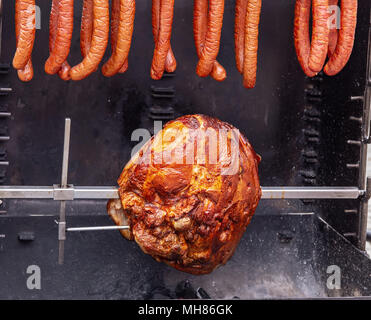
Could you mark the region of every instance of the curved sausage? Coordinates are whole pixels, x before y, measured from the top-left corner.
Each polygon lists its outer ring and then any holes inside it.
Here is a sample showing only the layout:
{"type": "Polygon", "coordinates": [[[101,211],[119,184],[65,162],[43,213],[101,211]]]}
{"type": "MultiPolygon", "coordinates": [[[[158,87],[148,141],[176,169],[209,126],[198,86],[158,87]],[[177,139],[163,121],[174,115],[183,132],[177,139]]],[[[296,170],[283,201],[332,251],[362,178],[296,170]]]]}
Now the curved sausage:
{"type": "MultiPolygon", "coordinates": [[[[194,34],[196,48],[197,54],[200,59],[204,46],[207,30],[208,0],[194,0],[194,18],[193,22],[194,34]]],[[[213,67],[210,75],[217,81],[224,81],[227,75],[224,67],[220,65],[217,61],[214,61],[213,67]]]]}
{"type": "MultiPolygon", "coordinates": [[[[17,70],[17,74],[19,79],[24,82],[26,82],[31,81],[34,75],[34,72],[31,57],[30,58],[26,64],[26,66],[22,69],[17,70]]],[[[16,11],[15,14],[16,37],[17,44],[18,42],[20,30],[20,23],[19,14],[21,13],[16,11]]]]}
{"type": "Polygon", "coordinates": [[[206,37],[207,27],[208,2],[208,0],[194,0],[193,24],[194,32],[194,36],[197,54],[199,57],[202,55],[202,51],[204,43],[206,37]]]}
{"type": "MultiPolygon", "coordinates": [[[[338,31],[335,25],[335,29],[334,26],[331,26],[329,33],[329,37],[328,54],[329,59],[335,51],[338,39],[338,31]]],[[[329,6],[333,6],[338,5],[338,0],[329,0],[329,6]]],[[[335,12],[331,14],[336,14],[336,12],[335,12]]],[[[336,24],[337,26],[337,22],[336,20],[336,24]]]]}
{"type": "Polygon", "coordinates": [[[165,66],[165,71],[169,73],[171,73],[175,72],[177,66],[177,62],[171,46],[171,44],[168,53],[166,57],[165,66]]]}
{"type": "MultiPolygon", "coordinates": [[[[49,24],[49,50],[51,53],[53,49],[55,44],[56,37],[58,26],[59,3],[59,0],[53,0],[51,10],[49,24]]],[[[60,71],[59,69],[58,74],[61,79],[66,81],[70,80],[70,78],[69,73],[71,68],[67,61],[65,61],[62,65],[60,71]]]]}
{"type": "Polygon", "coordinates": [[[60,70],[58,72],[59,77],[63,80],[66,81],[71,80],[70,71],[71,71],[71,67],[67,61],[65,61],[62,65],[60,70]]]}
{"type": "Polygon", "coordinates": [[[17,70],[18,77],[21,81],[26,82],[27,82],[31,81],[34,75],[34,71],[31,58],[30,58],[27,63],[25,67],[22,69],[17,70]]]}
{"type": "Polygon", "coordinates": [[[338,31],[336,30],[331,30],[329,36],[328,54],[329,59],[333,54],[335,51],[337,45],[338,39],[338,31]]]}
{"type": "Polygon", "coordinates": [[[221,34],[223,20],[224,10],[224,0],[209,0],[208,23],[208,28],[206,34],[204,45],[201,56],[196,69],[197,74],[201,77],[206,77],[211,73],[219,51],[221,34]]]}
{"type": "MultiPolygon", "coordinates": [[[[80,34],[80,46],[81,54],[83,58],[87,55],[90,49],[92,38],[94,21],[93,14],[94,14],[93,9],[93,0],[84,0],[83,5],[80,34]]],[[[96,71],[97,69],[93,70],[96,71]]]]}
{"type": "Polygon", "coordinates": [[[110,58],[104,65],[102,69],[103,76],[109,77],[114,75],[120,70],[127,60],[129,54],[133,32],[135,12],[135,0],[120,0],[118,4],[120,5],[119,10],[119,23],[117,27],[117,35],[111,35],[115,38],[112,50],[112,54],[110,58]]]}
{"type": "Polygon", "coordinates": [[[66,60],[68,56],[70,50],[73,28],[73,0],[58,0],[58,15],[57,32],[56,30],[54,45],[51,52],[49,57],[45,64],[45,69],[46,73],[51,74],[55,74],[61,69],[62,65],[66,60]]]}
{"type": "Polygon", "coordinates": [[[334,53],[329,60],[326,65],[324,69],[325,74],[331,76],[335,75],[341,71],[348,62],[352,52],[354,44],[356,26],[357,22],[357,14],[358,0],[342,0],[341,5],[341,28],[339,31],[339,36],[337,45],[334,53]]]}
{"type": "Polygon", "coordinates": [[[126,59],[123,65],[118,72],[118,73],[122,73],[121,74],[126,72],[128,68],[128,59],[126,59]]]}
{"type": "Polygon", "coordinates": [[[244,58],[243,71],[244,83],[245,88],[251,88],[255,87],[256,82],[257,64],[258,42],[259,27],[261,8],[261,0],[249,0],[247,6],[245,26],[245,35],[244,58]]]}
{"type": "Polygon", "coordinates": [[[210,74],[213,79],[220,82],[224,81],[227,77],[227,74],[225,69],[219,62],[215,61],[211,74],[210,74]]]}
{"type": "Polygon", "coordinates": [[[314,77],[317,73],[312,71],[309,67],[310,41],[309,24],[310,20],[311,4],[311,0],[296,0],[295,9],[294,36],[294,40],[297,57],[300,64],[305,74],[309,77],[314,77]]]}
{"type": "Polygon", "coordinates": [[[323,67],[327,57],[329,41],[329,28],[328,23],[329,17],[328,4],[328,0],[313,0],[312,11],[313,18],[312,21],[313,26],[312,31],[312,35],[311,48],[309,58],[309,68],[314,72],[320,72],[323,67]]]}
{"type": "Polygon", "coordinates": [[[18,25],[19,31],[18,29],[17,46],[16,51],[13,60],[13,67],[16,69],[23,69],[29,61],[31,57],[32,52],[35,38],[35,0],[16,0],[15,3],[16,21],[16,25],[18,25]]]}
{"type": "Polygon", "coordinates": [[[92,37],[93,29],[93,0],[84,0],[83,3],[80,34],[80,45],[81,53],[82,57],[85,57],[88,53],[90,49],[92,37]]]}
{"type": "Polygon", "coordinates": [[[248,0],[236,0],[235,17],[235,47],[236,61],[236,65],[238,70],[242,75],[243,71],[244,51],[245,31],[245,27],[246,13],[248,0]]]}
{"type": "MultiPolygon", "coordinates": [[[[120,19],[120,0],[112,0],[111,13],[111,50],[113,53],[115,46],[116,48],[117,39],[118,27],[120,19]]],[[[124,64],[121,68],[118,73],[124,73],[127,71],[128,67],[128,61],[126,60],[124,64]]]]}
{"type": "Polygon", "coordinates": [[[109,33],[109,0],[93,0],[94,25],[93,30],[91,46],[89,51],[81,63],[71,69],[70,74],[72,80],[80,80],[85,78],[89,75],[95,71],[103,57],[108,43],[109,33]]]}
{"type": "MultiPolygon", "coordinates": [[[[152,0],[152,30],[154,38],[154,42],[157,43],[158,37],[158,33],[160,25],[159,20],[160,22],[161,1],[162,0],[152,0]]],[[[165,70],[170,73],[175,72],[177,65],[177,63],[170,44],[170,48],[167,54],[165,64],[165,70]]]]}
{"type": "Polygon", "coordinates": [[[157,42],[155,44],[155,48],[152,62],[151,71],[151,75],[152,79],[157,80],[161,79],[163,75],[165,68],[166,58],[168,53],[170,49],[170,43],[172,26],[173,18],[174,0],[161,0],[160,9],[159,29],[157,42]]]}

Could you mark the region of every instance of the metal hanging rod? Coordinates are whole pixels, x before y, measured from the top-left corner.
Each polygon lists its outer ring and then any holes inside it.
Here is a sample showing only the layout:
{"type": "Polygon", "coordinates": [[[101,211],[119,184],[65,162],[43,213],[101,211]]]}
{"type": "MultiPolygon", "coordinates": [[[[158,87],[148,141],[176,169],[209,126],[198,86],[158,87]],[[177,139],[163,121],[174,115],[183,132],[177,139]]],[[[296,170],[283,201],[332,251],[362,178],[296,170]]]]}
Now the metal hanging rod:
{"type": "MultiPolygon", "coordinates": [[[[0,199],[50,199],[60,201],[85,200],[91,199],[92,200],[119,199],[117,187],[108,187],[80,186],[66,185],[66,187],[61,187],[60,185],[48,186],[0,186],[0,199]]],[[[357,199],[365,194],[365,190],[361,190],[356,187],[262,187],[262,199],[357,199]]]]}

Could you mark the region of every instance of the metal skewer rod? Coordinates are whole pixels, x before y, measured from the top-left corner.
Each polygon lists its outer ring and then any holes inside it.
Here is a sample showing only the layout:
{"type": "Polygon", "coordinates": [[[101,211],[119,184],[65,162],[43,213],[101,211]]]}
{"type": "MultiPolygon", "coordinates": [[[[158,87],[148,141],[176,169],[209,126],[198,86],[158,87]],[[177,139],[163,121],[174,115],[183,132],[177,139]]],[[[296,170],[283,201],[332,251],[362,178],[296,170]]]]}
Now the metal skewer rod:
{"type": "Polygon", "coordinates": [[[69,159],[70,139],[71,121],[68,117],[67,119],[66,117],[65,122],[64,142],[63,151],[62,174],[61,177],[61,185],[62,189],[67,187],[68,169],[69,159]]]}
{"type": "MultiPolygon", "coordinates": [[[[262,187],[262,199],[356,199],[364,194],[365,193],[357,188],[349,187],[350,188],[342,187],[262,187]]],[[[66,229],[67,232],[103,231],[114,230],[127,230],[131,228],[128,226],[96,226],[94,227],[75,227],[66,229]]],[[[95,190],[88,187],[81,187],[77,196],[81,197],[85,195],[94,196],[102,195],[100,188],[96,188],[98,193],[95,193],[95,190]]],[[[106,187],[103,193],[111,198],[118,198],[117,189],[106,187]]]]}
{"type": "Polygon", "coordinates": [[[128,226],[98,226],[96,227],[75,227],[67,228],[66,231],[69,232],[76,232],[93,231],[100,231],[119,230],[127,230],[131,228],[128,226]]]}
{"type": "MultiPolygon", "coordinates": [[[[0,199],[43,199],[66,200],[92,200],[119,199],[117,187],[112,187],[76,186],[68,185],[64,188],[53,186],[0,186],[0,199]]],[[[262,187],[262,199],[350,199],[357,199],[365,194],[365,191],[355,187],[262,187]]]]}
{"type": "MultiPolygon", "coordinates": [[[[65,120],[64,144],[63,149],[63,160],[62,165],[61,184],[61,188],[67,188],[68,169],[69,155],[70,143],[70,139],[71,121],[68,117],[65,120]]],[[[59,241],[59,257],[58,261],[61,266],[64,262],[64,245],[66,238],[66,200],[60,200],[60,210],[59,229],[59,233],[58,237],[59,241]]]]}

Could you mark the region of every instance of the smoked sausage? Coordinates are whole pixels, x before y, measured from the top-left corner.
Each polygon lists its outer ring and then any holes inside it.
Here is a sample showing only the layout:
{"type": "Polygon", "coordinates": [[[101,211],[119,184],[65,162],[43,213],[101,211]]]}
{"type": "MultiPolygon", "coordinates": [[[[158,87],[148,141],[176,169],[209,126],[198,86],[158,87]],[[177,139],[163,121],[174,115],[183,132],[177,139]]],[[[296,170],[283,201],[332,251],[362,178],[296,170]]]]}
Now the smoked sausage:
{"type": "Polygon", "coordinates": [[[245,40],[245,29],[246,13],[248,0],[236,0],[235,19],[235,46],[236,64],[238,71],[243,75],[244,52],[245,40]]]}
{"type": "MultiPolygon", "coordinates": [[[[196,48],[197,54],[199,58],[201,57],[205,42],[208,24],[208,0],[194,0],[194,18],[193,22],[194,34],[196,48]]],[[[215,80],[220,81],[224,81],[226,78],[226,71],[223,66],[221,66],[216,60],[214,62],[212,70],[210,74],[215,80]]]]}
{"type": "Polygon", "coordinates": [[[155,44],[155,48],[152,62],[151,71],[151,79],[158,80],[162,78],[165,68],[166,61],[167,55],[170,49],[170,44],[172,25],[173,20],[174,0],[161,0],[160,7],[160,14],[158,36],[157,42],[155,44]]]}
{"type": "Polygon", "coordinates": [[[324,69],[325,74],[331,76],[335,75],[341,71],[348,62],[352,52],[354,44],[356,26],[357,22],[357,12],[358,0],[341,0],[341,27],[339,31],[339,34],[336,48],[332,56],[331,56],[324,69]]]}
{"type": "Polygon", "coordinates": [[[206,77],[211,73],[219,51],[221,34],[223,20],[224,10],[224,0],[209,0],[208,21],[208,26],[205,38],[204,47],[203,47],[201,56],[196,69],[197,74],[201,77],[206,77]]]}
{"type": "MultiPolygon", "coordinates": [[[[334,52],[336,48],[338,38],[337,21],[337,14],[336,10],[334,13],[333,11],[329,14],[332,15],[332,14],[336,15],[335,25],[330,25],[329,38],[328,53],[328,57],[331,57],[334,52]]],[[[329,6],[337,6],[338,4],[338,0],[329,0],[329,6]]]]}
{"type": "MultiPolygon", "coordinates": [[[[59,3],[59,0],[53,0],[52,5],[49,22],[49,50],[51,53],[54,47],[58,26],[59,3]]],[[[59,77],[63,80],[68,81],[66,80],[70,80],[69,72],[71,68],[67,61],[65,61],[62,65],[60,70],[58,72],[59,77]]]]}
{"type": "Polygon", "coordinates": [[[112,30],[118,34],[112,36],[114,39],[111,58],[104,64],[102,70],[103,75],[109,77],[115,75],[123,66],[127,60],[130,48],[133,31],[135,12],[135,0],[119,0],[119,22],[116,30],[112,30]]]}
{"type": "MultiPolygon", "coordinates": [[[[160,22],[161,0],[152,0],[152,30],[155,44],[158,40],[158,35],[160,24],[160,22]]],[[[177,66],[177,63],[171,46],[170,44],[170,48],[167,54],[165,64],[165,70],[170,73],[175,71],[177,66]]]]}
{"type": "Polygon", "coordinates": [[[300,64],[305,74],[309,77],[313,77],[318,73],[313,71],[309,67],[310,43],[309,23],[310,21],[311,4],[311,0],[296,0],[295,9],[294,35],[294,40],[297,57],[300,64]]]}
{"type": "Polygon", "coordinates": [[[244,57],[243,71],[244,83],[245,88],[251,88],[255,87],[256,82],[257,64],[258,42],[259,27],[261,8],[261,0],[249,0],[247,4],[246,16],[245,25],[245,34],[244,57]]]}
{"type": "Polygon", "coordinates": [[[312,22],[313,25],[312,30],[312,35],[311,48],[309,58],[309,67],[312,71],[317,73],[321,71],[323,67],[327,57],[329,41],[329,27],[328,23],[329,19],[328,0],[313,0],[312,5],[312,13],[313,17],[312,22]]]}
{"type": "Polygon", "coordinates": [[[48,59],[45,64],[45,69],[46,73],[51,74],[55,74],[61,70],[62,64],[66,61],[69,54],[71,43],[73,28],[73,0],[58,0],[58,18],[57,29],[53,46],[52,50],[48,59]]]}
{"type": "Polygon", "coordinates": [[[90,49],[87,55],[83,59],[81,63],[71,69],[70,74],[72,80],[80,80],[85,78],[89,75],[95,71],[103,57],[108,43],[109,33],[109,0],[93,0],[93,15],[94,19],[92,39],[90,49]]]}
{"type": "MultiPolygon", "coordinates": [[[[34,72],[31,57],[30,57],[26,65],[23,69],[18,69],[17,71],[18,77],[21,81],[26,82],[31,81],[34,75],[34,72]]],[[[18,42],[20,30],[20,21],[19,17],[20,13],[19,11],[16,11],[15,15],[16,35],[16,40],[18,45],[18,42]]]]}
{"type": "Polygon", "coordinates": [[[16,34],[18,27],[18,36],[16,36],[17,41],[17,46],[15,54],[13,60],[13,67],[16,69],[23,69],[29,63],[31,56],[33,48],[35,37],[35,0],[15,0],[15,6],[16,34]]]}

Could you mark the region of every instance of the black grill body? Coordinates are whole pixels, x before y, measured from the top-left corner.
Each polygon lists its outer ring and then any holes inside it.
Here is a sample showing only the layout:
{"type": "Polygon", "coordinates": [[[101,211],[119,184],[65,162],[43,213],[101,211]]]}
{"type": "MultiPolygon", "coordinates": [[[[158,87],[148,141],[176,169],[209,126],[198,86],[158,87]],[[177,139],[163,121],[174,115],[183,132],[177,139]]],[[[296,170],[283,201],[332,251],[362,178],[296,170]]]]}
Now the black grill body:
{"type": "MultiPolygon", "coordinates": [[[[259,54],[257,84],[254,90],[244,90],[241,76],[235,68],[233,28],[234,24],[234,1],[226,1],[221,47],[218,61],[227,69],[228,77],[223,83],[197,77],[195,70],[197,60],[192,31],[192,1],[176,1],[172,43],[178,63],[176,72],[157,82],[150,79],[149,72],[153,49],[150,0],[140,0],[138,4],[128,73],[108,79],[97,72],[83,81],[68,82],[46,75],[43,67],[48,55],[48,21],[50,6],[49,1],[37,1],[41,14],[41,29],[37,31],[34,51],[35,79],[26,84],[19,81],[15,71],[8,67],[15,49],[14,20],[14,4],[10,1],[3,2],[3,25],[0,85],[13,89],[0,97],[0,111],[11,112],[11,117],[1,118],[2,135],[11,137],[9,141],[0,142],[0,152],[10,163],[0,174],[1,183],[8,185],[51,185],[58,182],[61,172],[64,117],[72,118],[69,183],[77,185],[101,186],[114,184],[137,141],[131,141],[131,133],[138,128],[153,130],[154,121],[166,121],[186,114],[203,113],[231,123],[242,131],[262,157],[259,172],[262,186],[357,186],[364,189],[365,168],[363,159],[367,148],[348,141],[361,141],[366,126],[361,119],[370,107],[364,98],[370,84],[368,61],[370,1],[359,1],[358,23],[354,51],[346,68],[338,75],[331,78],[321,74],[312,79],[305,77],[297,61],[293,38],[294,0],[273,0],[263,1],[259,42],[259,54]]],[[[9,200],[2,203],[0,225],[0,270],[0,298],[61,298],[116,299],[177,298],[178,286],[188,280],[194,289],[202,288],[212,298],[251,298],[357,296],[371,296],[371,263],[364,251],[361,231],[364,226],[364,203],[360,200],[285,200],[262,200],[255,216],[231,261],[210,275],[195,277],[171,269],[154,261],[134,244],[123,239],[118,232],[99,232],[68,235],[64,266],[58,266],[58,228],[54,221],[59,213],[59,202],[35,200],[9,200]],[[43,281],[42,290],[28,290],[25,284],[27,265],[40,265],[43,281]],[[327,288],[327,267],[337,265],[342,271],[342,288],[334,291],[327,288]]],[[[112,223],[106,215],[105,201],[75,201],[67,204],[67,225],[108,225],[112,223]]],[[[73,66],[80,61],[79,35],[82,1],[75,1],[75,28],[69,61],[73,66]]]]}

